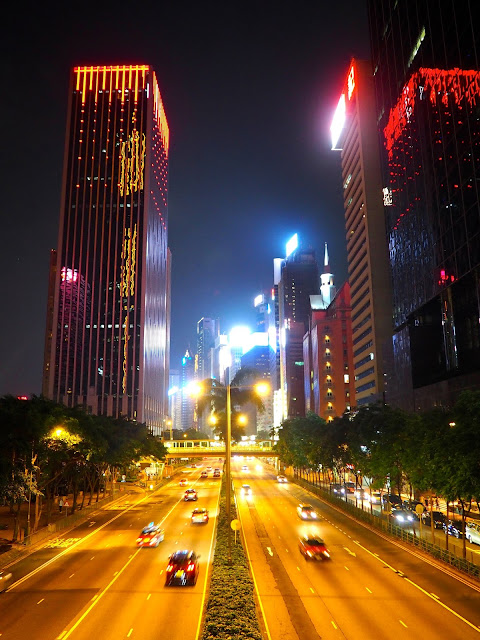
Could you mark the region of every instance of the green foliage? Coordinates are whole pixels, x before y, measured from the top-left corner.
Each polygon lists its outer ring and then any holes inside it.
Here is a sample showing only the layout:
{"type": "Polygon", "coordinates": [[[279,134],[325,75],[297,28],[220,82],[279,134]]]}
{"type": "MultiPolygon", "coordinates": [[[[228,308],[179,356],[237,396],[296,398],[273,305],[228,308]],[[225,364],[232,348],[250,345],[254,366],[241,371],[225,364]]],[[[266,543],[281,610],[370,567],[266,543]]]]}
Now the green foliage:
{"type": "Polygon", "coordinates": [[[159,439],[151,435],[146,425],[110,417],[88,415],[78,407],[71,409],[35,395],[31,400],[19,400],[11,396],[5,396],[0,399],[0,497],[18,504],[27,499],[29,493],[46,495],[50,499],[58,486],[96,486],[106,469],[111,474],[145,457],[151,457],[161,460],[165,458],[166,449],[159,439]]]}
{"type": "Polygon", "coordinates": [[[355,472],[371,479],[373,488],[383,488],[388,478],[392,488],[398,492],[407,484],[419,490],[431,490],[451,501],[457,500],[466,508],[471,502],[480,500],[480,391],[462,392],[452,410],[437,408],[427,412],[411,414],[381,403],[364,407],[353,413],[348,413],[328,424],[314,415],[284,421],[278,433],[279,440],[275,448],[284,464],[300,468],[317,468],[319,464],[327,468],[341,470],[348,464],[354,468],[355,472]]]}

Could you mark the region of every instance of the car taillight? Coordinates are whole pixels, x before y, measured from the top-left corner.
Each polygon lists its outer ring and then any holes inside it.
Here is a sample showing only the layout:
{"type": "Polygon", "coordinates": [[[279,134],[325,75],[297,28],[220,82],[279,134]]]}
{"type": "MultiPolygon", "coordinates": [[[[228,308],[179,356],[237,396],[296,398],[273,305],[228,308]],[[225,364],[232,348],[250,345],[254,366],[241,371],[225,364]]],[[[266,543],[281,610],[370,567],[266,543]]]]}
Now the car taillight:
{"type": "Polygon", "coordinates": [[[193,564],[189,564],[187,568],[187,571],[193,571],[195,569],[195,565],[193,564]]]}
{"type": "Polygon", "coordinates": [[[144,538],[141,537],[137,538],[137,543],[142,541],[143,539],[144,538]]]}

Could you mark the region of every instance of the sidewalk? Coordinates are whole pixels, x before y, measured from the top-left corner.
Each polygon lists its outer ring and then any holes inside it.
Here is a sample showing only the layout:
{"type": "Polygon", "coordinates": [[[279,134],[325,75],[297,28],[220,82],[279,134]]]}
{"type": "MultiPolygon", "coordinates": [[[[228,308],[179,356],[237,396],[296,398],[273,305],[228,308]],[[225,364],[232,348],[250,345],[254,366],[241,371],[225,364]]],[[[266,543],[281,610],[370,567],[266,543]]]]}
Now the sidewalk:
{"type": "MultiPolygon", "coordinates": [[[[15,514],[11,512],[9,505],[0,505],[0,560],[4,553],[16,548],[21,549],[27,546],[25,538],[28,525],[28,513],[29,507],[28,503],[23,503],[18,514],[18,529],[17,540],[13,541],[15,521],[15,514]]],[[[64,505],[60,509],[59,502],[60,498],[56,497],[48,524],[45,504],[35,533],[52,528],[52,534],[56,531],[56,524],[60,521],[73,514],[73,494],[62,497],[64,505]]],[[[133,483],[117,483],[114,492],[100,492],[98,503],[96,494],[93,495],[89,511],[96,506],[100,509],[106,498],[121,497],[126,490],[132,488],[133,483]]],[[[32,535],[35,519],[35,503],[30,504],[30,530],[32,535]]],[[[82,494],[77,495],[77,503],[75,514],[82,514],[82,494]]],[[[84,504],[84,508],[88,507],[89,495],[86,494],[84,504]]]]}

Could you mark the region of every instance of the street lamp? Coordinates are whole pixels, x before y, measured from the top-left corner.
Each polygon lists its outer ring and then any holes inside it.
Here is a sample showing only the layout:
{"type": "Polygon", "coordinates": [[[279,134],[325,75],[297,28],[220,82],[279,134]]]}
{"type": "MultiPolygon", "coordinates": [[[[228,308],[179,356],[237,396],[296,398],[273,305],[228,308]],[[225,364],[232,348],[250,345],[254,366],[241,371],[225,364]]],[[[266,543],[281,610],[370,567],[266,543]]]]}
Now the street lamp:
{"type": "MultiPolygon", "coordinates": [[[[231,386],[229,383],[226,388],[226,403],[227,425],[227,429],[225,446],[226,462],[225,468],[226,474],[226,511],[228,527],[228,554],[227,558],[228,564],[232,564],[231,541],[231,456],[231,386]]],[[[253,387],[259,395],[266,395],[269,391],[269,385],[266,383],[259,383],[253,387]]]]}

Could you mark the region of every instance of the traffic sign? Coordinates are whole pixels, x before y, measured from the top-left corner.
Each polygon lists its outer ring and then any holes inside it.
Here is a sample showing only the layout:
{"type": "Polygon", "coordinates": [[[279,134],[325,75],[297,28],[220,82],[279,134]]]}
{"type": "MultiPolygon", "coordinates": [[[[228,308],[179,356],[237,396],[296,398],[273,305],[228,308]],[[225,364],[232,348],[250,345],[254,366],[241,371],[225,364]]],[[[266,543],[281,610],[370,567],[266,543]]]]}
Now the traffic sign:
{"type": "Polygon", "coordinates": [[[231,521],[231,526],[232,530],[236,531],[240,530],[241,526],[241,524],[239,520],[237,519],[235,519],[231,521]]]}
{"type": "Polygon", "coordinates": [[[67,499],[66,499],[63,504],[64,507],[69,507],[69,503],[67,499]]]}

